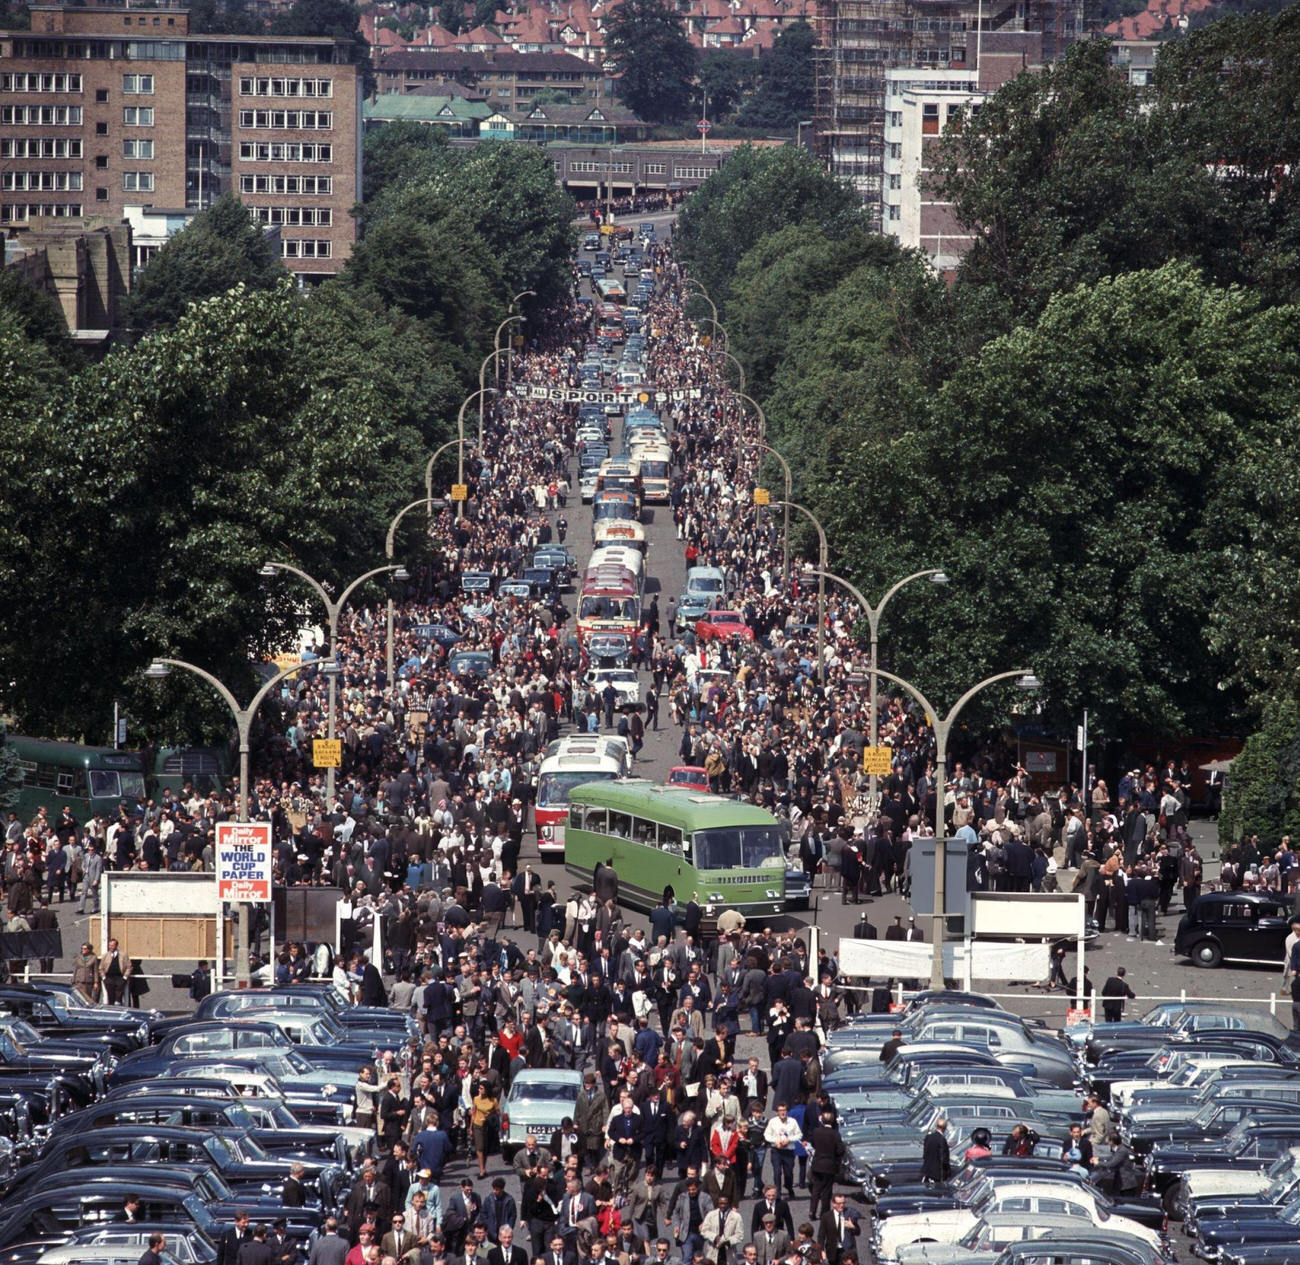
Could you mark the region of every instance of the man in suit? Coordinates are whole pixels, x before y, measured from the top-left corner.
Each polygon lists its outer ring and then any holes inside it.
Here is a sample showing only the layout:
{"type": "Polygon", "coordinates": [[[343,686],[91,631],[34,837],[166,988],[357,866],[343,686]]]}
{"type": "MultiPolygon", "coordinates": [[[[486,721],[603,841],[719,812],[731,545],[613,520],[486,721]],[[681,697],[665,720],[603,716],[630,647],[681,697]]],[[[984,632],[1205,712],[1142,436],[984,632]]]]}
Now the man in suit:
{"type": "Polygon", "coordinates": [[[338,1234],[338,1220],[332,1216],[326,1218],[322,1234],[313,1245],[309,1256],[308,1265],[343,1265],[348,1252],[348,1245],[345,1239],[338,1234]]]}
{"type": "Polygon", "coordinates": [[[825,1110],[820,1117],[820,1123],[811,1130],[808,1138],[813,1154],[811,1169],[810,1192],[811,1198],[809,1216],[811,1220],[817,1218],[819,1206],[823,1211],[831,1207],[831,1197],[836,1177],[840,1170],[847,1149],[835,1125],[835,1114],[825,1110]]]}
{"type": "Polygon", "coordinates": [[[877,929],[870,921],[868,916],[864,913],[854,927],[853,936],[859,939],[878,939],[877,929]]]}
{"type": "Polygon", "coordinates": [[[773,1068],[771,1081],[774,1105],[786,1104],[791,1105],[802,1101],[801,1082],[803,1069],[800,1061],[793,1056],[792,1048],[787,1047],[773,1068]]]}
{"type": "Polygon", "coordinates": [[[683,1261],[692,1260],[695,1251],[703,1248],[704,1244],[701,1232],[704,1217],[713,1210],[712,1200],[701,1188],[697,1177],[687,1179],[686,1188],[675,1201],[671,1217],[671,1229],[680,1248],[683,1261]]]}
{"type": "Polygon", "coordinates": [[[268,1240],[269,1231],[266,1223],[259,1223],[254,1227],[251,1239],[242,1244],[239,1251],[238,1265],[277,1265],[275,1252],[268,1240]]]}
{"type": "Polygon", "coordinates": [[[418,1259],[419,1253],[416,1234],[406,1228],[406,1217],[404,1211],[396,1211],[392,1218],[392,1229],[381,1239],[381,1250],[384,1256],[391,1256],[400,1262],[409,1256],[414,1260],[418,1259]]]}
{"type": "Polygon", "coordinates": [[[648,1167],[641,1179],[632,1186],[628,1203],[628,1216],[635,1234],[648,1245],[652,1245],[666,1226],[671,1210],[669,1206],[669,1189],[658,1180],[658,1174],[655,1168],[648,1167]]]}
{"type": "Polygon", "coordinates": [[[252,1237],[249,1214],[245,1211],[239,1209],[236,1213],[234,1226],[226,1230],[222,1236],[218,1245],[218,1265],[237,1265],[240,1246],[252,1237]]]}
{"type": "Polygon", "coordinates": [[[375,1219],[382,1235],[393,1210],[390,1188],[379,1179],[377,1169],[371,1161],[367,1161],[349,1193],[345,1204],[348,1227],[353,1231],[363,1222],[365,1209],[372,1206],[376,1214],[375,1219]]]}
{"type": "Polygon", "coordinates": [[[908,925],[903,938],[909,942],[925,942],[925,936],[922,930],[916,926],[916,922],[914,917],[909,917],[908,921],[908,925]]]}
{"type": "Polygon", "coordinates": [[[166,1243],[165,1237],[162,1233],[154,1232],[149,1237],[148,1248],[139,1260],[138,1265],[162,1265],[162,1254],[165,1249],[166,1243]]]}
{"type": "Polygon", "coordinates": [[[793,1222],[791,1209],[787,1201],[779,1196],[778,1186],[768,1185],[763,1188],[762,1199],[757,1200],[751,1216],[750,1238],[758,1234],[766,1217],[771,1216],[777,1229],[784,1232],[789,1240],[793,1234],[793,1222]]]}
{"type": "Polygon", "coordinates": [[[753,1243],[757,1250],[756,1259],[759,1265],[774,1265],[785,1258],[790,1250],[790,1240],[785,1231],[777,1228],[775,1216],[770,1212],[762,1214],[761,1228],[757,1234],[752,1236],[753,1243]]]}
{"type": "Polygon", "coordinates": [[[820,1218],[818,1233],[818,1241],[826,1257],[827,1265],[838,1265],[843,1257],[850,1256],[857,1260],[857,1237],[860,1231],[860,1224],[856,1215],[848,1212],[845,1205],[845,1196],[837,1194],[832,1199],[831,1206],[820,1218]]]}
{"type": "Polygon", "coordinates": [[[555,1233],[551,1236],[548,1250],[541,1259],[545,1265],[578,1265],[578,1259],[576,1253],[566,1248],[562,1234],[555,1233]]]}
{"type": "Polygon", "coordinates": [[[890,1040],[886,1041],[881,1048],[879,1059],[882,1065],[888,1065],[894,1058],[897,1052],[905,1043],[901,1028],[894,1028],[890,1040]]]}
{"type": "Polygon", "coordinates": [[[286,1218],[279,1218],[274,1222],[268,1242],[272,1249],[276,1265],[298,1265],[303,1257],[297,1240],[288,1234],[288,1224],[286,1218]]]}
{"type": "Polygon", "coordinates": [[[768,1076],[759,1066],[759,1059],[750,1056],[745,1069],[736,1080],[736,1090],[743,1115],[748,1115],[750,1102],[757,1099],[766,1110],[768,1087],[768,1076]]]}
{"type": "Polygon", "coordinates": [[[290,1173],[283,1186],[282,1190],[281,1205],[287,1208],[304,1207],[306,1200],[306,1191],[302,1180],[305,1170],[304,1165],[296,1162],[290,1165],[290,1173]]]}
{"type": "Polygon", "coordinates": [[[946,1133],[947,1121],[943,1116],[936,1120],[933,1130],[924,1136],[923,1145],[922,1180],[927,1183],[938,1183],[947,1181],[951,1174],[951,1157],[949,1143],[946,1133]]]}
{"type": "Polygon", "coordinates": [[[466,1177],[461,1179],[461,1190],[449,1198],[443,1221],[443,1229],[446,1235],[448,1251],[454,1254],[461,1254],[469,1228],[477,1218],[482,1206],[479,1196],[475,1193],[473,1181],[466,1177]]]}
{"type": "Polygon", "coordinates": [[[557,1221],[557,1231],[564,1239],[567,1248],[583,1256],[585,1245],[584,1239],[588,1240],[597,1233],[596,1208],[593,1197],[582,1190],[580,1179],[576,1175],[567,1179],[565,1194],[561,1204],[557,1221]]]}
{"type": "Polygon", "coordinates": [[[528,1253],[524,1248],[513,1243],[513,1226],[501,1226],[497,1245],[490,1250],[487,1257],[488,1265],[529,1265],[528,1253]]]}

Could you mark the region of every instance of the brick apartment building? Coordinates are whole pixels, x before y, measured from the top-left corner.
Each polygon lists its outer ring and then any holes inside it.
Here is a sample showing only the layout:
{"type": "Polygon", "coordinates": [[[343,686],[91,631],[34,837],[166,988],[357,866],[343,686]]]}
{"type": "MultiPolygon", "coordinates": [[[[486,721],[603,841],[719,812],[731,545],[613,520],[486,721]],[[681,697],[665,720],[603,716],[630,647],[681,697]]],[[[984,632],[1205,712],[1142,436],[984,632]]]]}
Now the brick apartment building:
{"type": "Polygon", "coordinates": [[[378,90],[385,95],[424,91],[451,84],[468,86],[482,96],[494,110],[519,111],[530,109],[536,93],[547,89],[565,95],[573,106],[611,96],[606,71],[566,52],[538,53],[517,52],[507,48],[487,53],[468,51],[413,48],[380,53],[377,65],[378,90]]]}
{"type": "Polygon", "coordinates": [[[330,38],[190,35],[185,8],[73,7],[36,5],[31,8],[31,31],[0,31],[0,225],[9,236],[60,220],[122,217],[125,205],[199,209],[231,190],[264,222],[280,228],[284,264],[298,274],[322,277],[339,271],[357,236],[350,210],[361,196],[361,79],[348,42],[330,38]]]}

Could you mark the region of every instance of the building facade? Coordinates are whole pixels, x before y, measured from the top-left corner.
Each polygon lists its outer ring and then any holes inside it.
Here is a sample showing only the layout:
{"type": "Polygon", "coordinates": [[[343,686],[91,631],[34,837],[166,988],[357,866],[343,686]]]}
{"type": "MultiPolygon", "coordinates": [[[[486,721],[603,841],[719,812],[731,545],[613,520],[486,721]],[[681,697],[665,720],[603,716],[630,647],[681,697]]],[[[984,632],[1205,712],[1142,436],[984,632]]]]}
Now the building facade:
{"type": "Polygon", "coordinates": [[[816,21],[819,50],[815,65],[815,126],[818,150],[832,172],[856,187],[873,218],[881,215],[886,187],[887,74],[894,69],[922,72],[957,72],[958,77],[973,78],[980,90],[990,90],[1019,71],[1056,59],[1083,31],[1082,0],[1015,0],[1008,4],[969,0],[823,0],[816,21]]]}
{"type": "Polygon", "coordinates": [[[605,70],[568,53],[525,53],[503,48],[489,52],[408,49],[381,53],[376,70],[380,93],[407,93],[453,84],[465,85],[483,95],[493,109],[516,113],[530,109],[537,94],[545,89],[564,95],[572,106],[611,97],[605,70]]]}
{"type": "Polygon", "coordinates": [[[351,213],[361,191],[361,79],[348,42],[329,38],[190,35],[185,9],[33,6],[31,31],[0,31],[0,225],[19,234],[38,220],[94,217],[122,218],[128,205],[202,209],[226,192],[234,192],[263,224],[280,228],[285,266],[306,277],[332,275],[346,262],[356,235],[351,213]]]}

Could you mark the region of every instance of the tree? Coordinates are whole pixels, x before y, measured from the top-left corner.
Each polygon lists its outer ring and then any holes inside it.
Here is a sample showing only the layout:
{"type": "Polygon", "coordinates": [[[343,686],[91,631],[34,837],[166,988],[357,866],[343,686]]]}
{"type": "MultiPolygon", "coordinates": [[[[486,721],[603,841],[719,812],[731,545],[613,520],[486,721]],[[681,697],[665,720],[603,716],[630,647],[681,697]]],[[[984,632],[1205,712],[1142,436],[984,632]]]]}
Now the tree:
{"type": "Polygon", "coordinates": [[[363,69],[363,89],[366,96],[374,91],[375,81],[370,55],[370,45],[360,31],[360,9],[346,0],[295,0],[291,7],[276,14],[271,25],[271,32],[278,35],[323,36],[350,41],[352,46],[352,60],[363,69]]]}
{"type": "Polygon", "coordinates": [[[192,34],[260,34],[265,32],[265,24],[251,12],[245,0],[191,0],[189,7],[189,29],[192,34]]]}
{"type": "Polygon", "coordinates": [[[705,286],[721,310],[726,301],[731,280],[741,258],[763,236],[791,224],[805,224],[844,233],[861,220],[861,202],[851,189],[828,174],[810,154],[792,147],[760,149],[744,145],[700,186],[681,211],[674,236],[679,252],[692,274],[705,286]]]}
{"type": "Polygon", "coordinates": [[[408,120],[400,120],[387,123],[365,134],[363,145],[363,201],[369,205],[387,188],[404,182],[428,179],[446,166],[448,161],[448,141],[445,129],[408,120]]]}
{"type": "MultiPolygon", "coordinates": [[[[839,462],[810,481],[805,493],[852,569],[876,587],[918,565],[943,565],[958,583],[922,622],[912,622],[905,607],[892,625],[903,665],[948,698],[985,672],[1023,663],[1043,676],[1055,721],[1089,706],[1118,734],[1130,726],[1167,734],[1210,723],[1240,703],[1240,693],[1222,690],[1233,650],[1217,651],[1204,631],[1219,595],[1221,550],[1258,528],[1258,517],[1231,517],[1237,467],[1279,441],[1278,417],[1295,417],[1300,400],[1300,309],[1263,310],[1248,293],[1209,286],[1187,265],[1169,264],[1159,270],[1114,278],[1054,298],[1038,321],[991,342],[936,390],[923,372],[912,395],[870,384],[883,397],[842,406],[839,462]],[[849,443],[857,413],[863,416],[861,444],[849,443]]],[[[781,436],[794,453],[817,454],[835,442],[817,418],[815,400],[805,407],[800,431],[781,436]]],[[[946,331],[941,319],[919,361],[933,360],[946,331]]],[[[910,344],[927,322],[911,321],[899,333],[910,344]]]]}
{"type": "Polygon", "coordinates": [[[758,89],[742,110],[739,121],[743,126],[787,130],[795,130],[799,121],[811,118],[814,104],[814,62],[815,32],[808,22],[801,20],[781,30],[770,52],[760,60],[758,71],[758,89]]]}
{"type": "Polygon", "coordinates": [[[53,296],[31,284],[14,268],[0,270],[0,310],[13,316],[24,336],[42,345],[67,369],[77,369],[84,362],[81,353],[72,343],[61,306],[53,296]]]}
{"type": "Polygon", "coordinates": [[[1283,834],[1300,835],[1300,706],[1293,698],[1272,703],[1265,712],[1260,728],[1248,738],[1241,753],[1234,759],[1226,784],[1218,827],[1221,845],[1256,834],[1265,848],[1275,848],[1283,834]]]}
{"type": "Polygon", "coordinates": [[[171,330],[155,333],[80,373],[36,419],[41,459],[30,463],[29,498],[45,508],[0,625],[5,707],[42,732],[79,732],[121,697],[161,735],[187,731],[186,699],[208,698],[177,681],[160,694],[139,675],[152,656],[169,652],[209,668],[244,697],[252,691],[252,665],[285,644],[311,609],[300,590],[257,578],[270,551],[333,583],[372,566],[393,509],[420,480],[419,437],[392,421],[388,404],[365,378],[330,379],[327,366],[306,353],[338,353],[305,329],[308,308],[290,281],[267,293],[240,288],[192,307],[171,330]],[[75,604],[75,617],[56,621],[48,615],[61,604],[75,604]]]}
{"type": "Polygon", "coordinates": [[[529,288],[537,292],[534,307],[545,307],[567,293],[575,235],[572,225],[576,211],[572,199],[556,183],[553,166],[545,151],[535,146],[511,142],[482,143],[457,153],[457,159],[436,182],[437,189],[470,214],[473,225],[490,250],[503,283],[513,292],[529,288]]]}
{"type": "Polygon", "coordinates": [[[217,199],[207,210],[199,212],[181,232],[170,238],[139,275],[130,302],[131,317],[138,328],[150,330],[176,323],[191,303],[217,295],[241,284],[253,290],[275,287],[287,274],[263,232],[237,198],[228,192],[217,199]]]}
{"type": "Polygon", "coordinates": [[[743,361],[751,396],[763,400],[773,388],[775,375],[789,353],[791,339],[806,320],[814,303],[833,291],[861,265],[889,266],[898,262],[901,255],[894,239],[858,228],[834,237],[819,227],[799,223],[786,226],[761,238],[740,260],[731,283],[728,328],[735,354],[743,361]]]}
{"type": "Polygon", "coordinates": [[[1140,95],[1110,63],[1109,45],[1096,41],[1073,44],[1063,59],[1039,73],[1016,76],[984,102],[977,116],[946,132],[938,149],[930,185],[952,200],[957,218],[977,239],[960,269],[963,282],[990,285],[1008,296],[1022,315],[1035,317],[1054,294],[1116,274],[1157,267],[1173,257],[1211,258],[1221,252],[1233,237],[1209,168],[1186,147],[1172,146],[1146,116],[1140,95]]]}
{"type": "Polygon", "coordinates": [[[16,809],[23,780],[23,772],[20,760],[14,749],[8,744],[6,731],[0,728],[0,811],[8,812],[16,809]]]}
{"type": "Polygon", "coordinates": [[[623,102],[641,118],[654,123],[676,123],[688,116],[693,96],[696,52],[687,35],[683,17],[668,0],[624,0],[607,20],[605,36],[613,68],[618,77],[618,93],[623,102]]]}
{"type": "Polygon", "coordinates": [[[699,56],[698,80],[707,97],[709,118],[716,120],[725,120],[733,114],[754,78],[754,63],[744,50],[711,49],[699,56]]]}

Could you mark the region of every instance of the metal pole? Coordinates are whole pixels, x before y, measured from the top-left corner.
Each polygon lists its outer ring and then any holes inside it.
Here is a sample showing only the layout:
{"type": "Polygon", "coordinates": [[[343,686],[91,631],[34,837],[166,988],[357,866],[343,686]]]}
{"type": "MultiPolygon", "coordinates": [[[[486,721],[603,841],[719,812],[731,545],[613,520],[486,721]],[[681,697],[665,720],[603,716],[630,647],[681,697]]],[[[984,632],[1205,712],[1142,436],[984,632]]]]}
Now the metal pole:
{"type": "MultiPolygon", "coordinates": [[[[516,306],[522,298],[530,296],[536,297],[536,292],[532,290],[525,290],[514,295],[508,308],[508,312],[513,313],[516,306]]],[[[511,348],[507,347],[507,369],[506,373],[507,381],[512,381],[512,377],[513,369],[511,348]]]]}
{"type": "MultiPolygon", "coordinates": [[[[439,453],[435,453],[429,464],[426,480],[426,489],[429,494],[428,500],[421,500],[410,503],[397,514],[390,524],[386,538],[385,549],[386,556],[391,564],[395,550],[395,532],[402,518],[411,511],[428,504],[430,517],[432,513],[431,478],[432,463],[439,453]]],[[[387,604],[387,646],[386,663],[388,684],[391,689],[395,678],[394,619],[395,605],[390,588],[387,604]]],[[[440,452],[450,445],[444,445],[440,452]]]]}
{"type": "MultiPolygon", "coordinates": [[[[235,966],[236,988],[248,988],[251,983],[249,955],[250,951],[251,907],[249,902],[239,902],[236,927],[235,966]]],[[[249,821],[248,804],[248,792],[250,772],[250,738],[251,716],[246,709],[236,713],[240,747],[240,780],[237,813],[237,822],[244,823],[249,821]]]]}
{"type": "Polygon", "coordinates": [[[819,550],[818,587],[818,626],[817,633],[818,679],[820,684],[825,685],[824,635],[825,631],[825,585],[824,578],[828,571],[828,549],[827,538],[823,528],[816,516],[803,505],[787,501],[780,502],[800,512],[812,523],[818,534],[819,550]]]}
{"type": "Polygon", "coordinates": [[[485,358],[480,367],[479,384],[479,393],[478,447],[481,452],[483,448],[484,426],[484,397],[488,389],[485,383],[485,375],[488,364],[501,354],[501,349],[496,349],[485,358]]]}
{"type": "Polygon", "coordinates": [[[947,744],[952,725],[967,703],[982,690],[998,682],[1021,677],[1029,688],[1036,688],[1037,682],[1025,668],[994,674],[965,691],[945,717],[941,717],[916,686],[892,673],[878,669],[878,675],[907,691],[931,719],[936,733],[936,774],[934,910],[935,929],[932,957],[931,988],[938,989],[944,987],[944,975],[942,949],[945,932],[946,876],[946,842],[944,838],[943,785],[946,780],[947,744]]]}
{"type": "Polygon", "coordinates": [[[440,446],[430,458],[426,465],[425,477],[426,499],[428,506],[429,530],[432,534],[433,500],[433,472],[435,463],[442,453],[451,447],[458,445],[463,445],[463,438],[458,438],[447,442],[440,446]]]}
{"type": "Polygon", "coordinates": [[[1081,784],[1083,795],[1085,812],[1091,820],[1091,809],[1089,791],[1088,744],[1088,712],[1086,708],[1083,710],[1081,766],[1081,784]]]}
{"type": "MultiPolygon", "coordinates": [[[[495,388],[480,388],[479,392],[472,393],[463,401],[458,412],[457,425],[459,450],[457,482],[463,486],[465,482],[464,465],[465,448],[464,429],[465,411],[471,401],[482,395],[486,391],[495,391],[495,388]]],[[[463,515],[464,502],[459,500],[456,504],[456,517],[460,519],[463,515]]],[[[479,451],[482,446],[482,433],[480,424],[480,436],[479,451]]],[[[431,499],[431,476],[426,488],[430,490],[431,499]]]]}

